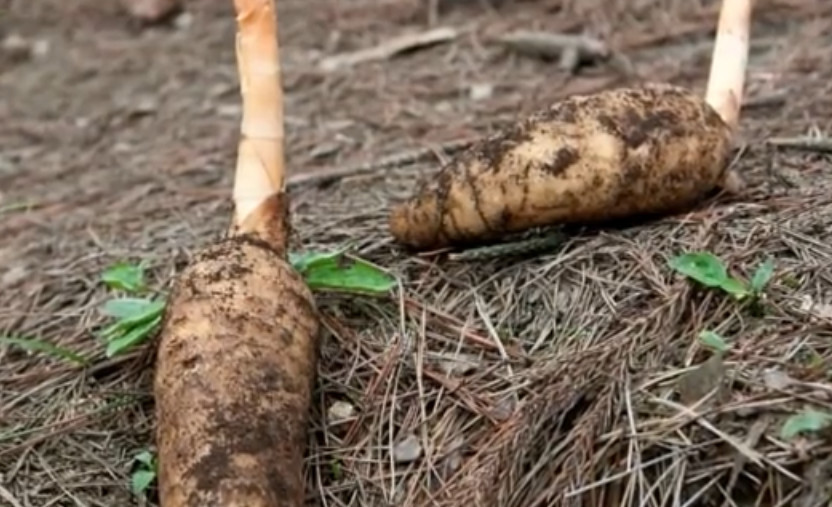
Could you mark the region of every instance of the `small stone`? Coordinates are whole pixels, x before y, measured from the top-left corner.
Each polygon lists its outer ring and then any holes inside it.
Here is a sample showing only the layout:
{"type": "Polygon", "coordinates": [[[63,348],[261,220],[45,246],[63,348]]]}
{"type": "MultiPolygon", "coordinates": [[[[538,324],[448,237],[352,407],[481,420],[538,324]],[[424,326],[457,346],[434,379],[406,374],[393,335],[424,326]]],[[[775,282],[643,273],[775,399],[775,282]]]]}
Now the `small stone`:
{"type": "Polygon", "coordinates": [[[39,58],[47,55],[51,47],[51,45],[49,41],[45,39],[40,39],[31,44],[31,52],[34,57],[39,58]]]}
{"type": "Polygon", "coordinates": [[[331,424],[336,424],[352,418],[355,413],[355,407],[350,403],[343,401],[336,401],[328,408],[328,419],[331,424]]]}
{"type": "Polygon", "coordinates": [[[450,113],[453,111],[453,107],[451,103],[447,101],[440,101],[442,102],[438,102],[435,106],[435,110],[440,113],[450,113]]]}
{"type": "Polygon", "coordinates": [[[794,380],[786,373],[780,370],[773,368],[771,368],[764,371],[763,376],[763,381],[766,386],[773,389],[782,390],[794,383],[794,380]]]}
{"type": "Polygon", "coordinates": [[[143,96],[136,99],[130,106],[130,112],[132,116],[143,116],[150,115],[156,112],[158,108],[158,102],[153,96],[143,96]]]}
{"type": "Polygon", "coordinates": [[[122,0],[122,4],[131,16],[144,22],[151,23],[160,22],[168,16],[172,14],[180,8],[180,0],[122,0]]]}
{"type": "Polygon", "coordinates": [[[393,455],[395,462],[400,464],[413,462],[421,456],[422,448],[419,440],[417,436],[412,434],[394,446],[393,455]]]}
{"type": "Polygon", "coordinates": [[[183,12],[174,19],[174,26],[181,30],[185,30],[191,27],[194,19],[192,14],[188,12],[183,12]]]}
{"type": "Polygon", "coordinates": [[[469,90],[469,96],[472,100],[477,101],[486,99],[490,98],[493,94],[494,86],[490,83],[478,83],[471,86],[469,90]]]}
{"type": "Polygon", "coordinates": [[[0,44],[4,54],[13,61],[19,62],[29,59],[32,55],[32,49],[31,44],[18,34],[10,34],[3,39],[2,44],[0,44]]]}
{"type": "Polygon", "coordinates": [[[222,104],[217,106],[216,107],[216,111],[219,116],[224,117],[232,118],[236,118],[241,116],[242,111],[241,107],[237,104],[222,104]]]}
{"type": "Polygon", "coordinates": [[[29,276],[29,271],[25,266],[18,264],[7,269],[0,279],[0,285],[9,288],[22,281],[29,276]]]}

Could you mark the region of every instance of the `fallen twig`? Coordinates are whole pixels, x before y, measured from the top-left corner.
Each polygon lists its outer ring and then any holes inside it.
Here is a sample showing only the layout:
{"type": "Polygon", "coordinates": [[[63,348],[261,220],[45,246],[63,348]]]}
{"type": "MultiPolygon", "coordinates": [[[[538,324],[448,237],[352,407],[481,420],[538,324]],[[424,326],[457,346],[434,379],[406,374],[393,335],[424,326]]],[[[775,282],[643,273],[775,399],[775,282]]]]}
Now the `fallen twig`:
{"type": "Polygon", "coordinates": [[[565,243],[566,239],[565,235],[560,231],[554,231],[543,235],[520,239],[503,243],[482,246],[464,250],[456,253],[452,253],[448,255],[449,260],[456,261],[471,261],[484,260],[501,257],[520,256],[534,254],[541,251],[550,250],[561,246],[565,243]]]}
{"type": "Polygon", "coordinates": [[[453,40],[458,36],[458,31],[449,27],[443,27],[419,33],[405,35],[388,40],[374,47],[324,58],[319,63],[319,68],[324,71],[331,71],[371,61],[387,59],[404,52],[422,48],[453,40]]]}
{"type": "Polygon", "coordinates": [[[626,58],[612,51],[605,42],[590,36],[521,30],[495,38],[494,42],[522,54],[545,58],[560,58],[559,66],[564,70],[572,72],[582,64],[608,61],[614,59],[625,69],[629,69],[630,65],[626,58]]]}
{"type": "Polygon", "coordinates": [[[607,59],[612,53],[605,43],[589,36],[521,30],[498,37],[493,41],[523,54],[551,58],[560,56],[566,51],[572,50],[577,51],[579,57],[590,60],[607,59]]]}
{"type": "Polygon", "coordinates": [[[825,137],[784,137],[770,138],[766,140],[766,144],[780,148],[789,149],[796,149],[806,151],[825,153],[832,153],[832,139],[825,137]]]}

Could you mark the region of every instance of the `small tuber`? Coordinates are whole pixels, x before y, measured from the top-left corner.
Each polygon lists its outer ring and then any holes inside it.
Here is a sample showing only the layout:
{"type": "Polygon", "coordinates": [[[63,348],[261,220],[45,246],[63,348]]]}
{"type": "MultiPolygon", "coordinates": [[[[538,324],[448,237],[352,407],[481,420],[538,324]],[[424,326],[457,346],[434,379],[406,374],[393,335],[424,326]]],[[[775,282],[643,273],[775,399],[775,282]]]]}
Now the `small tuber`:
{"type": "Polygon", "coordinates": [[[287,237],[289,233],[288,198],[284,189],[283,118],[275,0],[235,0],[238,27],[237,56],[243,104],[243,115],[234,189],[235,214],[229,237],[203,249],[177,278],[161,328],[154,383],[157,416],[158,474],[160,502],[163,507],[267,507],[303,505],[305,494],[303,468],[309,407],[315,379],[319,320],[311,291],[287,260],[287,237]]]}
{"type": "Polygon", "coordinates": [[[569,97],[478,143],[451,160],[432,177],[421,182],[412,197],[393,207],[389,219],[389,230],[396,241],[418,250],[494,240],[505,234],[547,225],[608,222],[619,219],[667,214],[690,209],[715,189],[736,191],[741,182],[737,174],[728,169],[740,105],[748,48],[748,28],[751,0],[724,0],[706,99],[682,87],[654,82],[638,88],[614,89],[591,95],[569,97]]]}

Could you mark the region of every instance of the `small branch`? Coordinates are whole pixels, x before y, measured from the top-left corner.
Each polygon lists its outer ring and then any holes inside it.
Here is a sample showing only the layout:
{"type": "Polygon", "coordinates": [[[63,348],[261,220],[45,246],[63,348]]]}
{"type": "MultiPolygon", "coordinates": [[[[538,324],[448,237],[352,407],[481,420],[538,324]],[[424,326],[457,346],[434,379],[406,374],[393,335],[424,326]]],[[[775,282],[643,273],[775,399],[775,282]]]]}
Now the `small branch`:
{"type": "Polygon", "coordinates": [[[559,57],[561,69],[572,72],[583,63],[605,62],[612,59],[621,60],[626,60],[623,56],[615,53],[604,42],[588,36],[521,30],[495,38],[493,42],[521,54],[550,59],[559,57]]]}
{"type": "Polygon", "coordinates": [[[452,28],[445,27],[414,34],[407,34],[387,41],[374,47],[324,58],[318,64],[320,70],[327,72],[367,62],[388,59],[405,52],[423,48],[454,40],[458,35],[458,31],[452,28]]]}
{"type": "Polygon", "coordinates": [[[766,144],[780,148],[789,149],[794,149],[813,152],[824,153],[832,153],[832,139],[824,137],[817,138],[815,137],[782,137],[778,138],[770,138],[766,140],[766,144]]]}
{"type": "Polygon", "coordinates": [[[590,59],[606,59],[610,56],[611,52],[605,43],[597,39],[580,35],[565,34],[520,30],[495,38],[494,42],[520,53],[539,57],[552,58],[560,56],[564,51],[575,50],[581,58],[590,59]]]}
{"type": "Polygon", "coordinates": [[[542,251],[551,250],[562,246],[566,241],[566,237],[561,231],[553,231],[538,237],[534,237],[490,245],[480,246],[447,255],[450,261],[480,261],[494,258],[520,256],[531,255],[542,251]]]}

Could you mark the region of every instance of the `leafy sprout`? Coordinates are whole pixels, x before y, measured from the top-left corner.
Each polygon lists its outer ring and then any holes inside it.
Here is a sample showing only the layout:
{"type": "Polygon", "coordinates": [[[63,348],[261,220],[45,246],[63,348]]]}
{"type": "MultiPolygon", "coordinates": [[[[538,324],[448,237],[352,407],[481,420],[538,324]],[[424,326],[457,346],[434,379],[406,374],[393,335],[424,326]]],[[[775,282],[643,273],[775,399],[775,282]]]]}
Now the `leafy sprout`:
{"type": "Polygon", "coordinates": [[[791,439],[803,432],[816,432],[824,429],[832,425],[832,414],[813,410],[805,410],[788,418],[781,429],[780,437],[786,440],[791,439]]]}
{"type": "MultiPolygon", "coordinates": [[[[115,320],[98,333],[107,346],[105,355],[112,357],[123,353],[143,343],[155,335],[161,324],[166,304],[166,300],[134,296],[147,289],[142,264],[117,263],[103,272],[101,279],[108,287],[134,295],[109,299],[101,308],[102,313],[115,320]]],[[[383,270],[366,261],[345,254],[343,249],[331,252],[291,253],[288,260],[304,278],[309,287],[314,291],[324,290],[365,294],[384,294],[396,285],[395,279],[383,270]]]]}
{"type": "Polygon", "coordinates": [[[32,338],[9,336],[0,336],[0,344],[15,346],[31,352],[39,352],[44,353],[54,358],[65,360],[76,363],[83,366],[88,364],[88,360],[84,357],[66,348],[44,341],[32,338]]]}
{"type": "Polygon", "coordinates": [[[771,258],[767,258],[757,269],[753,275],[750,284],[751,290],[756,294],[761,294],[772,277],[774,272],[774,263],[771,258]]]}
{"type": "Polygon", "coordinates": [[[723,337],[714,331],[704,330],[699,335],[699,339],[702,344],[719,352],[725,352],[729,350],[730,346],[723,337]]]}
{"type": "Polygon", "coordinates": [[[131,488],[134,494],[138,496],[144,494],[149,488],[156,478],[157,474],[157,461],[154,455],[149,451],[142,451],[134,457],[134,461],[139,464],[131,475],[131,488]]]}
{"type": "Polygon", "coordinates": [[[720,289],[738,300],[744,300],[751,297],[754,302],[761,296],[765,287],[773,276],[774,268],[773,260],[768,259],[756,269],[750,283],[730,275],[724,262],[712,253],[708,252],[691,252],[676,256],[669,261],[669,266],[679,273],[707,287],[720,289]]]}
{"type": "Polygon", "coordinates": [[[144,266],[142,263],[138,264],[132,264],[124,262],[119,262],[105,269],[101,276],[103,282],[112,289],[121,290],[130,293],[135,293],[143,291],[146,288],[144,276],[144,266]]]}

